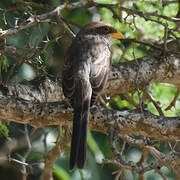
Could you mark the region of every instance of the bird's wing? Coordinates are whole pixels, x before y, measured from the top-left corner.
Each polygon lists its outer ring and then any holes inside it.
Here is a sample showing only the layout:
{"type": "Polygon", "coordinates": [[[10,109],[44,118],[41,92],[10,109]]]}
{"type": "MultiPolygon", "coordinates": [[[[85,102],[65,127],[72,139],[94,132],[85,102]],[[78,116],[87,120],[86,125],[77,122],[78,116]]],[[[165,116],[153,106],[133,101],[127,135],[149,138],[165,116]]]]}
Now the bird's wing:
{"type": "Polygon", "coordinates": [[[93,92],[92,90],[91,106],[93,105],[99,92],[103,89],[108,79],[109,70],[111,62],[111,55],[109,49],[108,52],[100,54],[99,57],[96,58],[96,61],[90,65],[90,81],[91,85],[93,92]]]}
{"type": "Polygon", "coordinates": [[[108,67],[101,65],[96,65],[92,64],[90,70],[91,68],[91,74],[90,78],[91,86],[94,92],[99,93],[101,91],[105,84],[106,83],[109,70],[109,67],[108,67]]]}
{"type": "Polygon", "coordinates": [[[75,87],[75,83],[74,81],[72,67],[67,63],[65,64],[64,65],[64,66],[62,74],[62,82],[63,92],[66,98],[67,97],[70,101],[70,102],[73,107],[73,100],[72,98],[74,93],[75,87]]]}

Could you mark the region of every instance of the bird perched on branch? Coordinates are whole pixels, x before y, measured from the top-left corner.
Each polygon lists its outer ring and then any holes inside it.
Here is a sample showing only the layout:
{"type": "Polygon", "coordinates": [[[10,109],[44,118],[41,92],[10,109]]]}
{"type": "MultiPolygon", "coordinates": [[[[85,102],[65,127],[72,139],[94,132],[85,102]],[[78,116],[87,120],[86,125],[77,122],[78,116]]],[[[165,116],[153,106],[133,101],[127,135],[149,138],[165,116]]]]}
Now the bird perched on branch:
{"type": "Polygon", "coordinates": [[[76,166],[81,170],[84,166],[86,158],[86,148],[87,134],[89,111],[90,107],[94,104],[98,94],[105,86],[107,81],[111,63],[111,54],[110,50],[111,42],[112,38],[117,39],[121,39],[123,38],[122,34],[117,32],[112,26],[103,22],[93,22],[86,25],[80,30],[67,52],[67,55],[65,61],[64,69],[62,73],[62,84],[64,95],[69,98],[69,100],[74,110],[73,125],[73,129],[71,145],[70,160],[70,171],[76,166]]]}

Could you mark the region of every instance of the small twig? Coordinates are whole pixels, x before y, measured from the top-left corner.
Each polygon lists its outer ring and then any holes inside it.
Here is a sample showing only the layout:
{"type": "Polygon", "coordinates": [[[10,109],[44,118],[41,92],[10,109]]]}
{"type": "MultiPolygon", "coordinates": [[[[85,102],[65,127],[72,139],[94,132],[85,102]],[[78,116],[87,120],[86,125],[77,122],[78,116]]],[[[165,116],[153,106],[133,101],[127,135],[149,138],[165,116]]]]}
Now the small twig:
{"type": "Polygon", "coordinates": [[[44,169],[43,178],[41,179],[46,180],[50,180],[52,178],[52,174],[54,163],[57,157],[60,156],[61,148],[60,150],[61,140],[60,128],[61,128],[59,125],[59,133],[57,139],[56,144],[51,151],[47,153],[47,155],[45,157],[45,165],[44,169]]]}
{"type": "Polygon", "coordinates": [[[109,11],[110,9],[113,14],[113,18],[115,18],[119,20],[119,22],[122,22],[122,18],[117,14],[113,8],[109,7],[109,11]]]}
{"type": "Polygon", "coordinates": [[[49,45],[57,41],[58,41],[58,39],[62,38],[60,37],[56,37],[51,40],[43,41],[44,45],[44,46],[41,50],[38,48],[37,47],[37,42],[35,45],[33,49],[31,49],[31,51],[35,50],[34,54],[31,56],[27,57],[27,61],[31,60],[39,56],[46,50],[49,45]]]}
{"type": "Polygon", "coordinates": [[[122,5],[118,3],[116,4],[105,4],[93,2],[93,5],[95,5],[99,7],[105,7],[111,10],[110,8],[117,8],[121,10],[126,12],[131,15],[137,15],[144,18],[145,20],[149,20],[152,21],[162,24],[164,23],[161,22],[150,18],[149,16],[155,16],[169,21],[176,22],[180,22],[180,18],[170,17],[162,15],[155,11],[156,12],[143,12],[138,10],[126,8],[121,6],[122,5]]]}
{"type": "Polygon", "coordinates": [[[168,25],[169,24],[165,23],[164,30],[164,54],[167,50],[167,45],[168,31],[168,25]]]}
{"type": "Polygon", "coordinates": [[[14,0],[18,3],[16,4],[20,4],[22,6],[20,7],[25,6],[29,6],[36,7],[49,10],[49,9],[53,7],[49,6],[51,5],[38,3],[33,2],[29,2],[22,0],[14,0]]]}
{"type": "Polygon", "coordinates": [[[146,89],[145,94],[147,97],[147,98],[151,99],[150,100],[153,104],[158,112],[160,116],[164,116],[164,114],[161,108],[158,103],[157,103],[152,95],[152,93],[150,91],[146,89]]]}
{"type": "Polygon", "coordinates": [[[82,28],[82,25],[81,25],[66,18],[62,16],[61,15],[61,19],[68,25],[69,29],[73,32],[69,25],[67,24],[71,24],[79,28],[79,29],[82,28]]]}
{"type": "Polygon", "coordinates": [[[127,142],[123,141],[123,145],[121,149],[121,153],[120,151],[121,154],[122,156],[125,149],[126,145],[126,143],[127,142]]]}
{"type": "Polygon", "coordinates": [[[122,169],[119,169],[119,170],[112,172],[112,175],[117,174],[115,177],[115,180],[119,180],[122,173],[122,169]]]}
{"type": "Polygon", "coordinates": [[[138,37],[143,37],[144,35],[144,31],[143,33],[141,29],[137,27],[135,19],[136,18],[133,14],[133,23],[135,28],[138,33],[138,37]]]}
{"type": "Polygon", "coordinates": [[[18,160],[10,157],[0,157],[0,161],[5,161],[14,162],[27,167],[31,167],[35,165],[37,165],[41,163],[43,163],[43,161],[29,164],[18,160]]]}
{"type": "Polygon", "coordinates": [[[146,46],[147,46],[151,47],[160,51],[163,51],[163,48],[160,47],[151,43],[142,41],[139,40],[126,38],[127,39],[123,39],[120,41],[125,42],[133,42],[145,45],[146,46]]]}
{"type": "Polygon", "coordinates": [[[170,110],[171,108],[175,106],[177,100],[180,92],[180,89],[178,87],[175,95],[173,99],[169,105],[165,110],[166,111],[170,110]]]}
{"type": "Polygon", "coordinates": [[[140,160],[137,162],[138,165],[142,165],[145,161],[147,157],[148,153],[146,150],[143,150],[140,160]]]}
{"type": "Polygon", "coordinates": [[[138,173],[142,173],[142,174],[148,171],[156,168],[159,167],[159,164],[157,163],[152,164],[146,167],[142,165],[138,166],[140,165],[133,163],[135,162],[125,160],[123,156],[121,154],[117,149],[115,145],[115,141],[116,133],[114,130],[110,130],[110,146],[112,150],[112,151],[116,156],[118,160],[104,160],[103,163],[111,163],[116,165],[120,167],[121,168],[132,170],[138,173]]]}
{"type": "Polygon", "coordinates": [[[6,13],[11,11],[15,11],[19,8],[21,7],[15,6],[12,7],[8,8],[4,10],[3,14],[3,18],[5,25],[7,25],[6,14],[6,13]]]}
{"type": "MultiPolygon", "coordinates": [[[[142,41],[140,40],[126,38],[125,39],[121,39],[122,42],[133,42],[147,46],[151,47],[152,48],[161,52],[164,52],[164,48],[163,48],[160,46],[155,45],[151,43],[142,41]]],[[[167,48],[166,53],[171,53],[175,54],[180,55],[180,52],[178,52],[170,50],[168,50],[167,48]]]]}
{"type": "Polygon", "coordinates": [[[32,49],[26,49],[26,51],[24,51],[24,52],[21,56],[21,57],[17,63],[14,63],[9,72],[8,75],[7,79],[4,84],[7,85],[7,84],[10,80],[10,79],[16,75],[19,71],[19,70],[22,65],[26,60],[26,57],[31,50],[32,49]]]}
{"type": "Polygon", "coordinates": [[[166,176],[164,175],[162,171],[157,168],[157,169],[154,170],[161,176],[163,180],[168,180],[166,176]]]}
{"type": "Polygon", "coordinates": [[[134,50],[134,45],[133,47],[133,54],[134,60],[135,60],[138,67],[138,69],[136,75],[136,89],[138,93],[139,101],[139,107],[141,111],[143,118],[144,119],[145,118],[144,113],[144,106],[143,108],[144,104],[140,91],[139,86],[139,79],[138,81],[139,75],[140,67],[139,63],[136,58],[134,50]]]}
{"type": "Polygon", "coordinates": [[[44,135],[43,141],[45,154],[49,153],[48,152],[47,139],[48,132],[45,132],[44,135]]]}
{"type": "Polygon", "coordinates": [[[147,142],[144,138],[142,139],[137,139],[132,137],[132,136],[120,134],[119,137],[121,138],[129,144],[135,146],[137,146],[143,148],[148,145],[153,146],[157,145],[158,143],[158,141],[149,141],[147,142]]]}
{"type": "Polygon", "coordinates": [[[162,0],[162,6],[164,7],[170,4],[177,3],[178,3],[178,0],[174,0],[170,1],[166,0],[162,0]]]}
{"type": "MultiPolygon", "coordinates": [[[[25,136],[28,146],[28,150],[24,157],[23,158],[23,162],[25,163],[28,157],[31,152],[32,148],[31,141],[29,135],[28,128],[26,124],[24,128],[25,128],[25,136]]],[[[25,166],[23,166],[22,172],[23,176],[23,180],[26,180],[28,175],[27,167],[25,166]]]]}

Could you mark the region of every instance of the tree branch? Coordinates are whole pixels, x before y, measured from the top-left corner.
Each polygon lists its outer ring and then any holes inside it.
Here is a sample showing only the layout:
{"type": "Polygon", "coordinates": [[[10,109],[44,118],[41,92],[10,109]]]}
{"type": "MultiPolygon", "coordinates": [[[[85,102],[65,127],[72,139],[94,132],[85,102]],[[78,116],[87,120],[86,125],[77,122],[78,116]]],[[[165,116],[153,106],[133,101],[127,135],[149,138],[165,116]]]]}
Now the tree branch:
{"type": "Polygon", "coordinates": [[[172,17],[165,16],[157,13],[158,12],[144,12],[136,10],[123,7],[122,7],[120,3],[118,4],[107,4],[97,3],[91,0],[84,0],[86,1],[82,1],[74,3],[66,3],[62,4],[53,10],[47,13],[41,14],[43,15],[32,16],[27,19],[21,25],[11,29],[5,30],[1,30],[0,33],[0,38],[4,38],[10,35],[16,34],[18,32],[31,27],[34,26],[38,25],[39,23],[48,22],[47,20],[52,18],[59,14],[60,14],[61,11],[65,9],[70,11],[71,10],[78,8],[82,8],[99,7],[104,7],[111,10],[113,8],[117,8],[123,11],[127,12],[127,14],[133,15],[137,15],[144,18],[145,20],[149,20],[157,22],[159,22],[149,17],[151,16],[155,16],[169,21],[178,22],[180,21],[180,18],[172,17]]]}
{"type": "MultiPolygon", "coordinates": [[[[166,59],[164,59],[164,56],[155,56],[149,55],[151,56],[146,56],[135,60],[117,64],[113,64],[109,77],[109,81],[107,86],[102,93],[105,94],[117,95],[128,92],[131,93],[135,92],[137,89],[136,82],[138,77],[138,85],[139,89],[143,90],[150,83],[157,82],[174,84],[176,87],[180,87],[180,56],[170,55],[166,56],[166,59]]],[[[15,84],[11,84],[6,87],[1,89],[2,93],[6,93],[6,94],[15,96],[16,97],[25,99],[30,101],[45,102],[53,102],[65,100],[61,86],[61,80],[51,78],[47,77],[41,77],[34,80],[23,84],[19,83],[15,84]]]]}
{"type": "MultiPolygon", "coordinates": [[[[101,4],[90,0],[87,0],[75,3],[66,3],[62,4],[50,12],[39,15],[31,15],[22,23],[10,29],[0,31],[0,52],[4,55],[10,56],[20,60],[30,60],[41,54],[50,43],[55,41],[56,37],[52,41],[47,41],[40,52],[38,48],[38,41],[32,49],[28,49],[27,55],[25,51],[23,57],[16,52],[16,49],[6,45],[5,38],[31,27],[39,25],[41,23],[49,23],[54,17],[58,16],[59,20],[58,29],[60,29],[61,40],[68,43],[63,43],[64,52],[70,44],[73,35],[69,33],[70,38],[67,40],[62,40],[67,34],[68,29],[63,22],[73,24],[61,16],[61,11],[65,9],[70,11],[76,8],[104,7],[112,11],[115,18],[121,21],[120,15],[116,14],[115,8],[124,11],[129,15],[142,17],[146,20],[153,21],[159,23],[165,27],[164,40],[164,46],[158,46],[138,40],[133,40],[133,42],[140,43],[146,46],[149,46],[161,53],[164,52],[164,54],[158,56],[154,53],[144,57],[122,63],[112,65],[112,69],[109,76],[109,81],[106,89],[101,93],[113,95],[118,95],[122,93],[133,93],[138,90],[144,91],[149,83],[157,82],[174,84],[178,88],[180,88],[180,66],[179,45],[179,41],[177,37],[175,40],[175,47],[168,44],[168,32],[174,31],[167,28],[169,26],[160,20],[174,21],[177,25],[180,21],[180,17],[169,17],[153,12],[144,12],[123,7],[119,4],[101,4]],[[31,50],[36,52],[28,58],[28,54],[31,50]],[[157,20],[151,17],[153,16],[157,17],[157,20]]],[[[138,109],[139,105],[138,103],[135,110],[131,110],[121,111],[108,109],[102,106],[92,106],[89,124],[89,129],[109,134],[113,130],[117,132],[116,136],[122,139],[132,145],[136,145],[144,149],[145,153],[149,153],[158,160],[158,163],[148,166],[142,166],[144,160],[138,163],[131,164],[127,161],[120,158],[122,154],[113,145],[114,153],[118,158],[118,160],[107,160],[106,163],[115,163],[122,168],[134,170],[143,177],[144,172],[154,169],[160,174],[159,167],[168,165],[177,170],[176,174],[179,174],[178,166],[179,162],[179,158],[170,153],[165,155],[157,150],[153,145],[153,140],[149,143],[144,139],[138,139],[131,137],[132,133],[147,137],[151,137],[161,141],[178,140],[180,137],[180,122],[178,117],[164,117],[162,112],[161,116],[157,116],[147,111],[143,110],[143,102],[140,103],[141,110],[138,109]]],[[[61,86],[61,80],[47,77],[41,77],[32,81],[26,83],[10,84],[5,87],[0,86],[0,118],[6,120],[24,124],[28,124],[37,128],[49,125],[71,125],[73,110],[66,101],[61,86]]],[[[49,179],[52,173],[52,168],[57,155],[59,154],[59,145],[62,140],[59,136],[56,146],[46,157],[45,164],[44,179],[49,179]]],[[[28,5],[42,7],[35,3],[24,2],[19,0],[17,2],[26,6],[28,5]]],[[[178,92],[175,99],[177,100],[178,92]]],[[[139,97],[141,96],[139,92],[139,97]]]]}
{"type": "MultiPolygon", "coordinates": [[[[91,110],[91,114],[89,126],[91,130],[99,131],[108,134],[110,128],[116,129],[120,134],[137,134],[145,136],[150,136],[155,138],[158,140],[178,140],[180,137],[180,123],[179,118],[158,116],[155,115],[145,110],[142,118],[142,112],[138,110],[124,111],[113,110],[109,110],[103,107],[99,106],[94,106],[91,110]]],[[[70,125],[72,122],[72,109],[65,103],[51,102],[53,103],[34,103],[21,99],[11,96],[5,97],[0,97],[0,118],[20,123],[27,124],[31,125],[38,128],[43,126],[50,125],[70,125]]]]}

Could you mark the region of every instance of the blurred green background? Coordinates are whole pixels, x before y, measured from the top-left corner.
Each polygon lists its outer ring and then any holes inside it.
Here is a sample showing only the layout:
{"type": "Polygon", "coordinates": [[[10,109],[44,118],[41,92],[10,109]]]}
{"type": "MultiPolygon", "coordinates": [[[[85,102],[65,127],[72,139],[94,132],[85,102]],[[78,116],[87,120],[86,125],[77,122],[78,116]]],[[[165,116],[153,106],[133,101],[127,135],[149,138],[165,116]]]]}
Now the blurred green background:
{"type": "MultiPolygon", "coordinates": [[[[38,54],[44,47],[46,41],[55,38],[55,34],[54,29],[56,25],[51,21],[29,28],[14,35],[7,37],[6,42],[7,46],[15,47],[19,55],[32,48],[28,53],[29,59],[23,60],[18,60],[10,56],[3,55],[1,69],[3,83],[17,83],[32,80],[41,75],[49,75],[57,77],[61,74],[62,63],[64,55],[63,45],[60,40],[52,43],[42,52],[38,54]],[[38,49],[34,50],[36,44],[38,49]]],[[[44,160],[45,148],[49,150],[53,147],[57,137],[57,131],[56,127],[48,127],[36,130],[30,127],[14,123],[8,123],[3,120],[0,124],[1,135],[0,136],[0,152],[3,156],[9,148],[8,142],[15,142],[16,144],[10,152],[11,157],[21,160],[27,155],[26,162],[38,164],[29,169],[29,179],[39,179],[44,167],[43,163],[39,163],[44,160]],[[31,138],[32,148],[28,148],[26,139],[22,137],[28,132],[31,138]],[[47,147],[43,144],[45,138],[47,147]]],[[[141,17],[128,16],[124,11],[115,10],[122,19],[122,23],[114,18],[112,12],[105,8],[92,8],[86,9],[82,8],[78,8],[71,11],[63,10],[63,17],[80,25],[96,20],[101,20],[111,24],[127,38],[133,38],[152,43],[157,44],[163,40],[164,34],[164,27],[160,24],[151,21],[147,21],[141,17]]],[[[104,134],[96,132],[88,132],[88,147],[86,167],[82,171],[76,170],[70,173],[68,169],[69,151],[69,147],[65,147],[64,153],[62,153],[61,158],[56,160],[54,167],[54,177],[58,180],[77,180],[81,179],[90,180],[107,180],[114,179],[116,174],[111,174],[119,168],[112,165],[102,165],[102,159],[112,157],[112,153],[109,146],[109,138],[104,134]]],[[[28,1],[43,5],[45,7],[23,6],[17,9],[13,7],[19,6],[18,0],[0,0],[0,29],[5,30],[14,27],[17,21],[20,24],[32,14],[37,15],[49,12],[62,3],[64,2],[60,0],[40,0],[28,1]]],[[[161,1],[140,1],[96,0],[99,3],[121,3],[124,7],[145,12],[153,12],[157,11],[158,13],[166,16],[175,17],[179,9],[178,3],[167,3],[164,7],[161,1]]],[[[166,116],[179,116],[180,112],[180,95],[178,98],[174,107],[167,111],[165,110],[174,98],[177,88],[169,84],[153,83],[150,88],[154,98],[159,104],[166,116]]],[[[139,44],[127,42],[113,41],[112,52],[113,63],[129,61],[141,57],[148,55],[150,48],[146,46],[139,44]]],[[[11,170],[15,174],[13,178],[20,179],[18,172],[22,171],[22,167],[15,163],[0,162],[0,173],[4,179],[11,179],[9,172],[11,170]],[[19,167],[14,169],[13,167],[19,167]]],[[[120,110],[127,109],[132,109],[136,108],[123,98],[116,97],[107,102],[109,108],[115,108],[120,110]]],[[[142,154],[142,149],[130,146],[126,143],[124,154],[128,159],[137,163],[142,154]]],[[[127,171],[122,171],[121,179],[134,180],[138,180],[138,176],[135,172],[127,171]]],[[[145,179],[150,180],[161,180],[162,178],[159,174],[154,171],[150,171],[145,174],[145,179]]],[[[168,180],[175,179],[175,175],[169,167],[163,167],[161,170],[168,180]]],[[[158,113],[152,102],[146,100],[147,106],[147,110],[157,115],[158,113]]],[[[165,153],[170,151],[170,147],[166,143],[160,142],[158,149],[165,153]]],[[[139,100],[137,91],[135,94],[127,94],[132,97],[137,104],[139,100]]],[[[173,29],[177,26],[175,23],[167,21],[169,29],[173,29]]],[[[146,161],[147,165],[154,161],[153,157],[149,155],[146,161]]],[[[76,25],[70,24],[73,31],[77,33],[79,29],[76,25]]],[[[123,145],[123,141],[119,140],[116,145],[121,149],[123,145]]],[[[176,37],[180,37],[180,33],[175,32],[176,37]]],[[[158,20],[155,16],[151,18],[158,20]]],[[[165,20],[160,19],[160,21],[165,22],[165,20]]],[[[70,2],[78,2],[74,0],[70,2]]]]}

